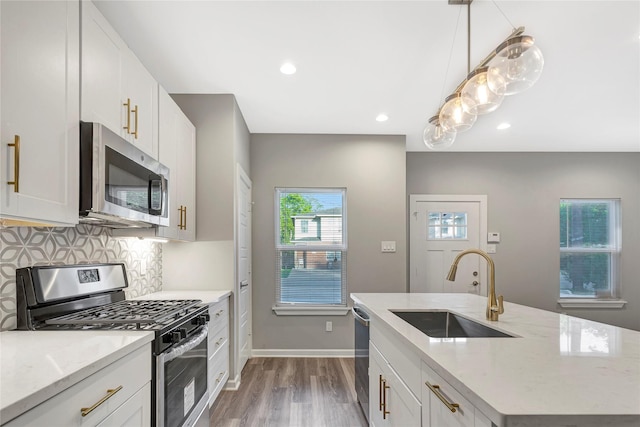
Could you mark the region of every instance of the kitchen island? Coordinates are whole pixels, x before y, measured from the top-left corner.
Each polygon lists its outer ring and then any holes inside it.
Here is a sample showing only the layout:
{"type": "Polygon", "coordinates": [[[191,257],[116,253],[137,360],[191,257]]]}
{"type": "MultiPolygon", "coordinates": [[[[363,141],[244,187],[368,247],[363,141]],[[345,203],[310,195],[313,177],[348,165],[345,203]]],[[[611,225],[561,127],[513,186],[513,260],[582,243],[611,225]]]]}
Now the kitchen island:
{"type": "MultiPolygon", "coordinates": [[[[350,294],[354,303],[364,309],[371,316],[371,359],[388,365],[410,392],[409,399],[422,409],[422,426],[444,427],[428,421],[441,402],[433,400],[433,393],[425,384],[425,375],[435,377],[452,388],[454,394],[469,403],[476,412],[475,425],[516,426],[640,426],[640,332],[506,302],[500,320],[493,322],[485,319],[486,298],[469,294],[350,294]],[[431,338],[390,311],[447,310],[512,336],[512,338],[431,338]]],[[[379,390],[370,389],[371,415],[384,405],[379,390]]],[[[385,394],[388,383],[381,374],[370,380],[373,389],[380,381],[385,394]]],[[[381,418],[387,422],[394,417],[392,411],[381,418]]],[[[472,410],[470,424],[454,424],[474,426],[472,410]]],[[[457,412],[464,414],[465,407],[461,405],[457,412]]]]}

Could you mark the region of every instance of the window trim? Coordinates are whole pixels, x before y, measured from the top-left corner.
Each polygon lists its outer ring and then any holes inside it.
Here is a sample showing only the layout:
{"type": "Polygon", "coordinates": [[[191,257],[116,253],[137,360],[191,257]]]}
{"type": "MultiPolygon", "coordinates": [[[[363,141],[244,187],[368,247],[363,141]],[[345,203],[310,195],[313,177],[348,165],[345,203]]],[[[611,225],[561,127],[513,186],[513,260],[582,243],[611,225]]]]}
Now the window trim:
{"type": "Polygon", "coordinates": [[[564,308],[623,308],[627,301],[620,298],[619,270],[622,247],[621,216],[621,198],[560,198],[559,207],[563,202],[572,203],[593,203],[604,202],[609,204],[611,209],[609,218],[610,236],[611,240],[608,247],[602,248],[563,247],[559,245],[559,259],[563,254],[578,254],[582,253],[586,254],[605,253],[610,254],[609,291],[609,295],[598,297],[597,295],[591,296],[560,296],[560,283],[558,283],[558,296],[557,303],[564,308]]]}
{"type": "MultiPolygon", "coordinates": [[[[346,220],[347,216],[346,197],[346,187],[276,187],[274,195],[275,255],[277,260],[282,251],[297,251],[342,252],[341,259],[343,271],[346,271],[347,249],[347,229],[346,220]],[[342,199],[342,224],[341,228],[342,240],[340,244],[328,244],[324,242],[305,241],[288,244],[281,244],[280,203],[280,198],[283,193],[331,193],[335,194],[340,192],[342,199]]],[[[339,304],[320,304],[280,302],[281,283],[276,282],[276,300],[272,308],[273,312],[277,315],[292,316],[338,316],[345,315],[351,310],[347,303],[348,299],[346,274],[342,273],[341,282],[341,291],[344,301],[339,304]]],[[[276,268],[276,281],[280,275],[276,268]]]]}

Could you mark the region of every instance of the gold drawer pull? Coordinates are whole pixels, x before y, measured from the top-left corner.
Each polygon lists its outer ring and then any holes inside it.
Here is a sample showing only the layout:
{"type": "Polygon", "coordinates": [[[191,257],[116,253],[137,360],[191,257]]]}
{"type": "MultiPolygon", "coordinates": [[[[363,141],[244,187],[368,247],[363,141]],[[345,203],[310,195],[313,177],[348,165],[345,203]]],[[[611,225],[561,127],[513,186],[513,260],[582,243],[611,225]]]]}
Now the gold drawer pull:
{"type": "Polygon", "coordinates": [[[123,103],[123,106],[127,107],[127,113],[126,118],[127,116],[126,126],[122,126],[127,132],[127,134],[131,134],[131,122],[130,118],[131,112],[131,106],[130,97],[129,99],[128,97],[127,102],[123,103]]]}
{"type": "Polygon", "coordinates": [[[225,372],[221,372],[216,380],[216,383],[219,383],[224,376],[225,374],[225,372]]]}
{"type": "Polygon", "coordinates": [[[224,337],[220,337],[220,339],[215,342],[215,345],[218,346],[224,341],[224,337]]]}
{"type": "Polygon", "coordinates": [[[379,376],[379,411],[382,411],[383,405],[382,401],[383,387],[383,381],[384,381],[381,374],[379,376]]]}
{"type": "Polygon", "coordinates": [[[131,132],[132,135],[134,135],[134,139],[138,139],[138,105],[137,105],[131,110],[134,114],[135,112],[135,131],[131,132]]]}
{"type": "Polygon", "coordinates": [[[383,392],[382,405],[383,419],[386,419],[387,415],[391,414],[389,413],[391,412],[387,410],[387,389],[390,389],[390,386],[387,385],[387,381],[383,379],[383,392]]]}
{"type": "Polygon", "coordinates": [[[8,143],[7,145],[10,147],[14,147],[14,180],[6,183],[14,186],[14,192],[17,193],[19,192],[19,176],[20,154],[20,136],[15,134],[14,139],[14,143],[8,143]]]}
{"type": "Polygon", "coordinates": [[[455,413],[456,411],[460,406],[459,404],[455,403],[451,403],[441,394],[440,390],[440,386],[435,384],[433,385],[428,382],[425,382],[425,384],[447,407],[452,413],[455,413]]]}
{"type": "Polygon", "coordinates": [[[182,230],[186,228],[184,225],[183,214],[184,214],[183,210],[183,206],[180,206],[178,210],[179,210],[179,220],[178,229],[182,230]]]}
{"type": "Polygon", "coordinates": [[[91,413],[94,410],[114,395],[124,387],[122,386],[121,385],[114,389],[109,389],[107,390],[107,394],[101,399],[89,408],[81,408],[81,413],[82,417],[84,417],[91,413]]]}
{"type": "Polygon", "coordinates": [[[221,314],[225,311],[221,309],[220,311],[219,309],[218,313],[217,311],[215,315],[217,317],[221,316],[221,314]]]}

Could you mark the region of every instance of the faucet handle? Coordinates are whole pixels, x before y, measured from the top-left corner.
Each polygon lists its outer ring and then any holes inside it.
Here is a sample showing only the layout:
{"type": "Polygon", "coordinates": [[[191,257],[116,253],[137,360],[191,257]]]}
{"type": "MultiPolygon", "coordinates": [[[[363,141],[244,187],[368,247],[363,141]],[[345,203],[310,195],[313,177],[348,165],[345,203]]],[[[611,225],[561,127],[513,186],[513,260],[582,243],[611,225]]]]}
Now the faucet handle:
{"type": "Polygon", "coordinates": [[[498,312],[499,314],[503,314],[504,312],[503,301],[503,297],[504,296],[500,295],[497,297],[498,303],[498,312]]]}

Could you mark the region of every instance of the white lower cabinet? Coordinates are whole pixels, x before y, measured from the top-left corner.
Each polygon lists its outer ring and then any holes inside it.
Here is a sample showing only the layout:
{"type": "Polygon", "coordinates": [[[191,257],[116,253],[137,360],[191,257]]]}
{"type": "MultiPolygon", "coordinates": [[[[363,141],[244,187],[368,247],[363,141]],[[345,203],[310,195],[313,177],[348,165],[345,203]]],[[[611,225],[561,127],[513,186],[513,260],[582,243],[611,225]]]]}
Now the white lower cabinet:
{"type": "Polygon", "coordinates": [[[209,310],[210,316],[208,342],[208,378],[209,408],[213,404],[229,377],[229,298],[227,297],[221,301],[210,305],[209,310]]]}
{"type": "Polygon", "coordinates": [[[372,426],[397,426],[408,427],[421,425],[421,406],[419,401],[389,363],[375,346],[371,343],[370,348],[370,422],[372,426]]]}
{"type": "Polygon", "coordinates": [[[88,426],[107,426],[111,427],[130,426],[150,426],[151,420],[151,345],[148,344],[129,354],[21,415],[2,427],[43,426],[59,427],[88,426]]]}
{"type": "Polygon", "coordinates": [[[369,381],[370,425],[378,427],[384,426],[461,427],[492,427],[492,422],[469,401],[432,369],[408,343],[402,341],[393,330],[375,323],[375,318],[371,323],[370,336],[369,381]]]}

